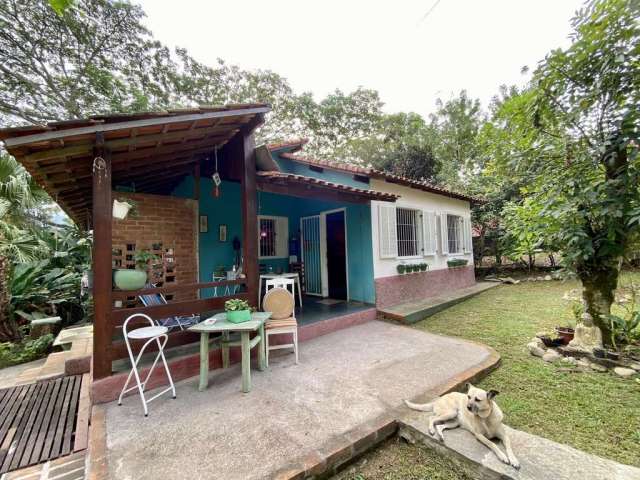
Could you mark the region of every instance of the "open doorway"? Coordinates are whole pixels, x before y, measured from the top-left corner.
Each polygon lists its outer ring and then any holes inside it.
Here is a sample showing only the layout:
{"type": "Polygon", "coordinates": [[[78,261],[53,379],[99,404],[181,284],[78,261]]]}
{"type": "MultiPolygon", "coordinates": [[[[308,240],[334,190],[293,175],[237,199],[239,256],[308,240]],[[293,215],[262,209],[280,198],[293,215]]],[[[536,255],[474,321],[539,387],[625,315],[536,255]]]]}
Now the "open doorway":
{"type": "Polygon", "coordinates": [[[326,213],[326,258],[327,272],[328,296],[333,299],[342,300],[347,300],[347,273],[346,234],[345,211],[341,210],[326,213]]]}

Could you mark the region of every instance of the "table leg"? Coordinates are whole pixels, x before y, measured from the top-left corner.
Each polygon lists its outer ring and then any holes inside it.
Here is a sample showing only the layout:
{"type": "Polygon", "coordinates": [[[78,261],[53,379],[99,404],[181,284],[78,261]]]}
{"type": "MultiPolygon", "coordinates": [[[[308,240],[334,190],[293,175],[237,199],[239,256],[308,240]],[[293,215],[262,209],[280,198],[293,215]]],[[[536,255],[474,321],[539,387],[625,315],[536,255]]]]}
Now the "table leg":
{"type": "Polygon", "coordinates": [[[222,355],[222,363],[223,369],[228,368],[230,363],[229,356],[229,345],[230,337],[229,332],[223,332],[222,337],[221,347],[222,355]]]}
{"type": "Polygon", "coordinates": [[[262,282],[263,280],[261,276],[259,278],[259,283],[258,302],[258,308],[261,309],[261,302],[262,282]]]}
{"type": "Polygon", "coordinates": [[[199,387],[199,391],[204,391],[208,386],[209,358],[209,332],[202,332],[200,340],[200,372],[199,387]]]}
{"type": "Polygon", "coordinates": [[[245,394],[251,391],[251,377],[250,368],[251,364],[250,353],[250,337],[249,339],[250,332],[246,331],[242,331],[241,333],[242,373],[242,390],[245,394]]]}
{"type": "Polygon", "coordinates": [[[263,322],[259,329],[258,333],[261,339],[258,345],[259,351],[258,349],[259,363],[259,370],[263,372],[266,368],[266,352],[265,331],[265,327],[263,322]]]}

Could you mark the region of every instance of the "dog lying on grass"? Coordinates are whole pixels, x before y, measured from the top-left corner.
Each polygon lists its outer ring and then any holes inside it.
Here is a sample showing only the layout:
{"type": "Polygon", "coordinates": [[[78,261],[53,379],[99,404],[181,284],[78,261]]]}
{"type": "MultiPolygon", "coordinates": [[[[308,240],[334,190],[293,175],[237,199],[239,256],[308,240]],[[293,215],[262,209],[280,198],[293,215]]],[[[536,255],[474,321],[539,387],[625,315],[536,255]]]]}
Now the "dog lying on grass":
{"type": "Polygon", "coordinates": [[[495,453],[499,460],[519,470],[520,464],[512,450],[511,443],[503,424],[503,413],[493,399],[498,393],[494,390],[486,391],[467,383],[467,394],[456,392],[449,393],[427,404],[415,404],[405,399],[405,404],[410,408],[415,410],[432,413],[429,422],[429,433],[444,442],[443,431],[460,427],[472,433],[476,439],[495,453]],[[499,438],[503,443],[506,450],[506,456],[490,438],[499,438]]]}

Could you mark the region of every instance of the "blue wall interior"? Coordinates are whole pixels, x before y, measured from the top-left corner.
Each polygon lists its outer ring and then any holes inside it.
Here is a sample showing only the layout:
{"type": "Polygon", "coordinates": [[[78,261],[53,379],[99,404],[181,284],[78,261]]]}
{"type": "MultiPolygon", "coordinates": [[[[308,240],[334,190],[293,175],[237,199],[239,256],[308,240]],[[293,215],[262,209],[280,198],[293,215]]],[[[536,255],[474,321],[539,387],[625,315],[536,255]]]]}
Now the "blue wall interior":
{"type": "MultiPolygon", "coordinates": [[[[351,204],[325,201],[311,198],[292,197],[264,192],[258,192],[258,215],[285,216],[289,218],[289,237],[299,239],[300,217],[314,215],[329,210],[346,207],[349,295],[351,300],[375,303],[370,205],[366,204],[351,204]]],[[[242,242],[242,225],[240,184],[223,180],[218,198],[212,197],[213,182],[208,178],[202,178],[199,214],[208,216],[208,232],[199,234],[199,255],[200,281],[204,282],[211,281],[212,275],[219,265],[229,270],[235,261],[235,254],[232,240],[237,236],[242,242]],[[220,224],[227,225],[227,242],[220,242],[218,233],[220,224]]],[[[173,195],[188,198],[193,198],[194,184],[193,176],[188,176],[174,190],[173,195]]],[[[274,271],[288,271],[288,259],[278,259],[260,260],[258,262],[273,266],[274,271]]]]}

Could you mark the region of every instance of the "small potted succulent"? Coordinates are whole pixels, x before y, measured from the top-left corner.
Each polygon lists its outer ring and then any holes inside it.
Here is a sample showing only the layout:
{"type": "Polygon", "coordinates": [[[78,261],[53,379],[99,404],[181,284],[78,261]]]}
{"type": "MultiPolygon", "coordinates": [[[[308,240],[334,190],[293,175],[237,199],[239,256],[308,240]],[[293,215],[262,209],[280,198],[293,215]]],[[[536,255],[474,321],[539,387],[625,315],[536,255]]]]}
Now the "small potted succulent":
{"type": "Polygon", "coordinates": [[[420,266],[420,270],[423,272],[427,271],[428,267],[428,264],[426,263],[422,263],[418,266],[420,266]]]}
{"type": "Polygon", "coordinates": [[[405,273],[407,271],[407,267],[406,265],[401,263],[402,264],[398,264],[396,268],[398,273],[401,275],[405,273]]]}
{"type": "Polygon", "coordinates": [[[135,269],[116,269],[114,276],[114,282],[117,288],[124,290],[138,290],[144,288],[148,278],[148,271],[149,263],[158,260],[159,257],[147,250],[139,250],[134,254],[135,269]]]}
{"type": "Polygon", "coordinates": [[[232,323],[240,323],[245,322],[251,320],[251,309],[248,302],[246,300],[238,299],[230,299],[225,302],[226,319],[232,323]]]}

